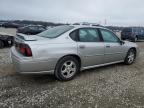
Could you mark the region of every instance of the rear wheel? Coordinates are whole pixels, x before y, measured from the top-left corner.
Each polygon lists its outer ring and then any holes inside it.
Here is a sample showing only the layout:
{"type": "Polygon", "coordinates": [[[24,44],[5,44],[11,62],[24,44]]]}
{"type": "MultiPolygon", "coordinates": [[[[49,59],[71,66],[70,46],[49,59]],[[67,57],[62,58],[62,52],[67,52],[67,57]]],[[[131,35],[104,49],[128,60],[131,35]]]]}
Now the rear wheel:
{"type": "Polygon", "coordinates": [[[65,56],[67,57],[63,57],[57,64],[55,71],[55,76],[60,80],[67,81],[73,79],[71,78],[75,78],[74,77],[78,71],[79,71],[80,67],[79,63],[77,59],[71,56],[65,56]]]}
{"type": "Polygon", "coordinates": [[[134,60],[135,62],[136,55],[136,51],[134,49],[130,49],[128,52],[124,62],[125,64],[129,65],[133,64],[134,60]]]}
{"type": "Polygon", "coordinates": [[[4,43],[1,39],[0,41],[0,48],[3,48],[4,47],[4,43]]]}

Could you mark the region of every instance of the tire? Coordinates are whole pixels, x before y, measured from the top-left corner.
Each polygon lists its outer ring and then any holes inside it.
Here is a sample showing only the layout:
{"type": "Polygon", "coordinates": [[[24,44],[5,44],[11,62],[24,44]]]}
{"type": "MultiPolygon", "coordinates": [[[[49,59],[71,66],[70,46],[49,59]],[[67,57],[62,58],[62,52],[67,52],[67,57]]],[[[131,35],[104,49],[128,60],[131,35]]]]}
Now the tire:
{"type": "Polygon", "coordinates": [[[4,47],[4,43],[1,39],[0,42],[0,49],[4,47]]]}
{"type": "Polygon", "coordinates": [[[130,65],[134,63],[136,56],[136,51],[134,49],[130,49],[128,52],[124,62],[126,65],[130,65]]]}
{"type": "Polygon", "coordinates": [[[78,73],[80,69],[80,65],[77,59],[71,56],[66,56],[64,57],[58,61],[58,62],[55,69],[55,75],[57,79],[63,81],[67,81],[73,79],[77,73],[78,73]]]}

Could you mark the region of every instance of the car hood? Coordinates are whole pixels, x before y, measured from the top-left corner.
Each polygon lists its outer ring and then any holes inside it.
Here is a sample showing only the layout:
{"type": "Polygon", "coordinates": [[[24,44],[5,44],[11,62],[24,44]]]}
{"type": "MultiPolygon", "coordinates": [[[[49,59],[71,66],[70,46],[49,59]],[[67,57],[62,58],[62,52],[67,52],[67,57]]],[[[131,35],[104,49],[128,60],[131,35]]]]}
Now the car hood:
{"type": "Polygon", "coordinates": [[[123,41],[126,43],[123,45],[127,46],[132,47],[138,47],[138,45],[136,43],[128,41],[123,41]]]}

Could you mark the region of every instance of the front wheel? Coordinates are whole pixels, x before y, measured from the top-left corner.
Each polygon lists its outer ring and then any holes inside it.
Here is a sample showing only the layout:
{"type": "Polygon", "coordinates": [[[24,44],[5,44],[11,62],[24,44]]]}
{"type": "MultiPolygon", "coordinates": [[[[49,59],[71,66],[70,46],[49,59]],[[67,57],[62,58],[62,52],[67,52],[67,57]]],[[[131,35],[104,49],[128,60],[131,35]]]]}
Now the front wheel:
{"type": "Polygon", "coordinates": [[[55,76],[60,80],[67,81],[73,79],[71,78],[75,78],[74,77],[78,71],[79,71],[80,67],[79,63],[77,59],[71,56],[65,56],[67,57],[63,57],[57,64],[55,71],[55,76]]]}
{"type": "Polygon", "coordinates": [[[130,49],[128,52],[124,62],[125,64],[129,65],[133,64],[134,60],[135,62],[136,55],[136,51],[134,49],[130,49]]]}

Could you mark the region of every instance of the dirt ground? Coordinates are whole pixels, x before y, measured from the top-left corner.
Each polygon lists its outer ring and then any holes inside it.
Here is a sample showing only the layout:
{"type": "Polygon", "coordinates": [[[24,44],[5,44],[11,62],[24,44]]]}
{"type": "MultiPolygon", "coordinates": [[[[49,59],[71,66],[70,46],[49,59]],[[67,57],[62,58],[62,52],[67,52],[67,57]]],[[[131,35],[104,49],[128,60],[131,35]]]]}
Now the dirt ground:
{"type": "Polygon", "coordinates": [[[0,27],[0,32],[2,32],[7,33],[12,35],[16,35],[16,29],[14,28],[4,28],[0,27]]]}
{"type": "Polygon", "coordinates": [[[54,76],[50,75],[36,76],[30,75],[28,76],[20,75],[16,73],[10,60],[9,53],[10,48],[0,49],[0,108],[49,108],[47,107],[54,108],[144,108],[144,67],[143,69],[144,63],[144,42],[137,42],[140,48],[141,53],[134,64],[129,66],[121,64],[116,64],[108,66],[87,70],[79,73],[73,80],[66,82],[61,82],[56,80],[54,76]]]}

